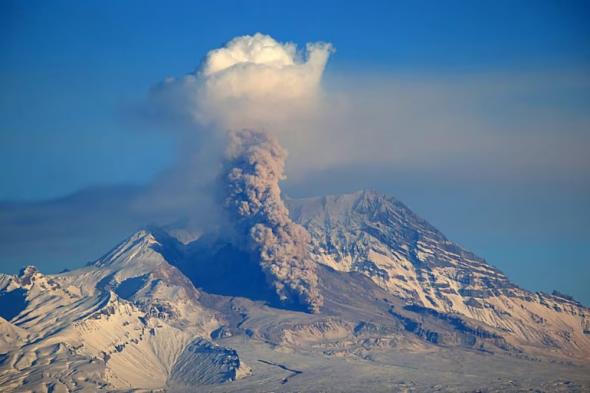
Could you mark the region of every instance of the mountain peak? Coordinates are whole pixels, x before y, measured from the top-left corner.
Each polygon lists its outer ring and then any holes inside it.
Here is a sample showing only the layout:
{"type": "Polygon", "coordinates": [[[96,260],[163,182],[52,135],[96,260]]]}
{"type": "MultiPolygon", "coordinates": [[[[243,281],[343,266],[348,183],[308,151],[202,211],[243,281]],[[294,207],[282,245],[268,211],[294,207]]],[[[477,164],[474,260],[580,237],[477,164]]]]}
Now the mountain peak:
{"type": "Polygon", "coordinates": [[[136,232],[128,238],[125,242],[128,243],[140,243],[149,245],[158,243],[155,232],[152,228],[144,228],[136,232]]]}
{"type": "Polygon", "coordinates": [[[32,285],[35,280],[43,276],[38,270],[35,266],[29,265],[19,270],[18,280],[22,286],[28,287],[28,286],[32,285]]]}
{"type": "Polygon", "coordinates": [[[130,263],[136,260],[135,256],[139,253],[155,253],[155,246],[160,244],[152,232],[146,228],[138,231],[125,240],[120,243],[112,250],[92,264],[99,267],[103,267],[109,265],[130,263]]]}

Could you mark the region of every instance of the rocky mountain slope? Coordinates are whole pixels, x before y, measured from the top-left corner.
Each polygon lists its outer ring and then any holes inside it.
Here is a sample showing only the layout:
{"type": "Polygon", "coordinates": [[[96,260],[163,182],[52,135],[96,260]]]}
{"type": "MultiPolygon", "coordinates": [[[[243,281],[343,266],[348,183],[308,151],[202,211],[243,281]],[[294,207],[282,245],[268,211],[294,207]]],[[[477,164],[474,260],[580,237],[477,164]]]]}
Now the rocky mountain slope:
{"type": "Polygon", "coordinates": [[[485,388],[491,391],[516,391],[533,388],[543,391],[585,391],[590,387],[589,309],[567,297],[528,292],[511,283],[501,272],[449,240],[395,199],[368,191],[345,195],[286,201],[292,220],[306,228],[311,237],[308,255],[315,263],[315,281],[324,303],[315,314],[282,302],[259,263],[248,253],[220,234],[205,234],[193,240],[177,228],[171,232],[154,228],[136,233],[100,259],[80,269],[47,276],[30,266],[17,275],[0,275],[0,386],[2,391],[128,391],[132,390],[201,391],[324,391],[467,391],[485,388]]]}
{"type": "Polygon", "coordinates": [[[312,255],[316,256],[318,262],[344,272],[357,271],[371,278],[373,282],[417,308],[423,308],[424,312],[451,313],[461,315],[484,323],[501,331],[510,343],[538,354],[552,353],[570,358],[590,360],[590,313],[588,309],[570,298],[526,291],[511,283],[505,275],[482,259],[449,240],[445,236],[398,201],[370,190],[351,194],[289,201],[289,207],[294,220],[304,226],[313,237],[312,255]]]}
{"type": "MultiPolygon", "coordinates": [[[[2,329],[4,344],[0,351],[4,353],[0,370],[0,387],[18,390],[23,386],[32,391],[86,390],[135,388],[159,388],[165,385],[168,377],[174,374],[178,380],[177,366],[182,368],[188,353],[205,344],[199,339],[206,336],[219,325],[214,316],[198,304],[200,294],[186,277],[166,261],[158,251],[161,246],[149,232],[140,231],[90,266],[57,275],[44,275],[29,266],[17,276],[3,275],[0,280],[0,288],[4,298],[9,297],[14,305],[9,322],[3,320],[2,329]]],[[[240,366],[225,365],[227,377],[219,376],[218,383],[230,379],[240,366]]],[[[210,349],[206,357],[212,369],[217,367],[216,350],[210,349]]],[[[3,298],[2,312],[6,315],[7,304],[3,298]]]]}

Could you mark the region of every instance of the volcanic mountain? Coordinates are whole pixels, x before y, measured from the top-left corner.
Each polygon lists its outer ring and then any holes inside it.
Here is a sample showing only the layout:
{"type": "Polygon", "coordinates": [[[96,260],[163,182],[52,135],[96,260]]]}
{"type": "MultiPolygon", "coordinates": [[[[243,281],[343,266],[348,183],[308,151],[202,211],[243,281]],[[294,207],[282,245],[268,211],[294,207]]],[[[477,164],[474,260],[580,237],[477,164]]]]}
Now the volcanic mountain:
{"type": "Polygon", "coordinates": [[[276,271],[272,256],[282,248],[258,248],[235,241],[235,235],[206,231],[196,236],[181,228],[150,228],[137,232],[101,258],[80,269],[47,276],[28,266],[17,275],[0,275],[0,386],[2,391],[60,392],[81,391],[353,391],[519,391],[533,389],[544,391],[586,391],[590,389],[590,310],[566,295],[528,292],[514,284],[497,268],[453,242],[394,198],[368,190],[345,195],[283,200],[291,221],[279,228],[302,234],[304,241],[293,243],[306,249],[276,271]],[[291,293],[299,294],[302,302],[288,300],[291,293]],[[306,307],[306,300],[313,299],[313,307],[306,307]],[[292,261],[303,260],[302,265],[294,266],[292,261]]]}

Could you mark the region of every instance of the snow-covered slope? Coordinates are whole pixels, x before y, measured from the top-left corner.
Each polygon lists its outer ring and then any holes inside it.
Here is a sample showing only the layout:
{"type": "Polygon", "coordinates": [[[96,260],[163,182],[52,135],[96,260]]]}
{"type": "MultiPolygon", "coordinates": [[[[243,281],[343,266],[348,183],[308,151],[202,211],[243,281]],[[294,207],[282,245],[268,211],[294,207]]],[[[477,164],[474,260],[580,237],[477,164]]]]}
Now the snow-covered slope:
{"type": "MultiPolygon", "coordinates": [[[[18,390],[23,385],[36,392],[60,388],[73,390],[85,387],[91,391],[99,389],[147,388],[151,389],[164,387],[177,361],[194,340],[209,336],[218,323],[214,315],[199,304],[199,293],[188,279],[166,261],[160,252],[161,247],[152,234],[142,230],[90,266],[67,273],[45,276],[31,267],[26,268],[17,276],[3,276],[0,280],[3,295],[19,300],[19,310],[4,310],[4,314],[11,317],[10,321],[0,320],[0,353],[6,353],[0,369],[0,387],[18,390]]],[[[214,367],[216,360],[212,356],[209,368],[214,367]]]]}
{"type": "Polygon", "coordinates": [[[398,201],[372,191],[362,191],[351,194],[287,201],[294,220],[304,226],[313,237],[313,247],[311,251],[319,262],[340,271],[354,271],[363,273],[381,287],[410,303],[437,312],[459,314],[484,323],[505,333],[505,337],[513,344],[533,352],[544,354],[551,353],[575,358],[590,359],[590,310],[571,299],[542,293],[532,293],[516,286],[500,271],[472,253],[449,240],[445,236],[398,201]]]}

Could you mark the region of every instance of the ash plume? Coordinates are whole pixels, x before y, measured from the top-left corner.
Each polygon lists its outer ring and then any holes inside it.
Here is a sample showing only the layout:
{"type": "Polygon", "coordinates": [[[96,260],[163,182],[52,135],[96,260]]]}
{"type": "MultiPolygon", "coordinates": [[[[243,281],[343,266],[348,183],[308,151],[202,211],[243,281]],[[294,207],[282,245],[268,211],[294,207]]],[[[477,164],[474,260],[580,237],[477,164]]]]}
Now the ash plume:
{"type": "MultiPolygon", "coordinates": [[[[162,105],[163,114],[186,121],[195,127],[188,127],[189,133],[196,130],[204,150],[188,154],[202,155],[205,150],[205,159],[187,160],[189,169],[201,183],[212,176],[223,179],[223,208],[229,212],[230,223],[237,233],[237,243],[259,262],[268,282],[275,290],[282,302],[306,306],[312,312],[317,312],[322,304],[314,262],[306,254],[310,236],[304,228],[292,222],[280,195],[279,181],[283,178],[286,152],[274,138],[279,135],[283,141],[291,139],[304,140],[301,128],[294,129],[290,126],[302,124],[315,113],[322,99],[321,79],[328,59],[333,50],[329,43],[316,42],[307,44],[304,50],[298,50],[295,44],[279,42],[267,35],[258,33],[234,38],[222,47],[210,51],[195,71],[182,77],[167,79],[152,91],[156,103],[162,105]],[[226,155],[219,152],[219,136],[224,135],[226,130],[230,130],[226,155]],[[244,129],[271,130],[274,136],[258,131],[235,131],[244,129]],[[217,152],[224,157],[223,165],[219,165],[217,152]]],[[[201,189],[207,189],[208,184],[199,184],[201,189]]],[[[224,221],[225,215],[217,221],[224,221]]]]}
{"type": "Polygon", "coordinates": [[[284,167],[287,153],[272,136],[262,132],[250,130],[230,131],[224,172],[222,177],[225,196],[225,206],[234,222],[243,245],[257,258],[269,284],[273,286],[282,302],[304,305],[312,312],[317,312],[324,301],[318,289],[318,280],[315,270],[315,264],[307,255],[307,246],[311,237],[304,228],[290,219],[288,210],[282,200],[279,182],[283,177],[284,167]]]}

